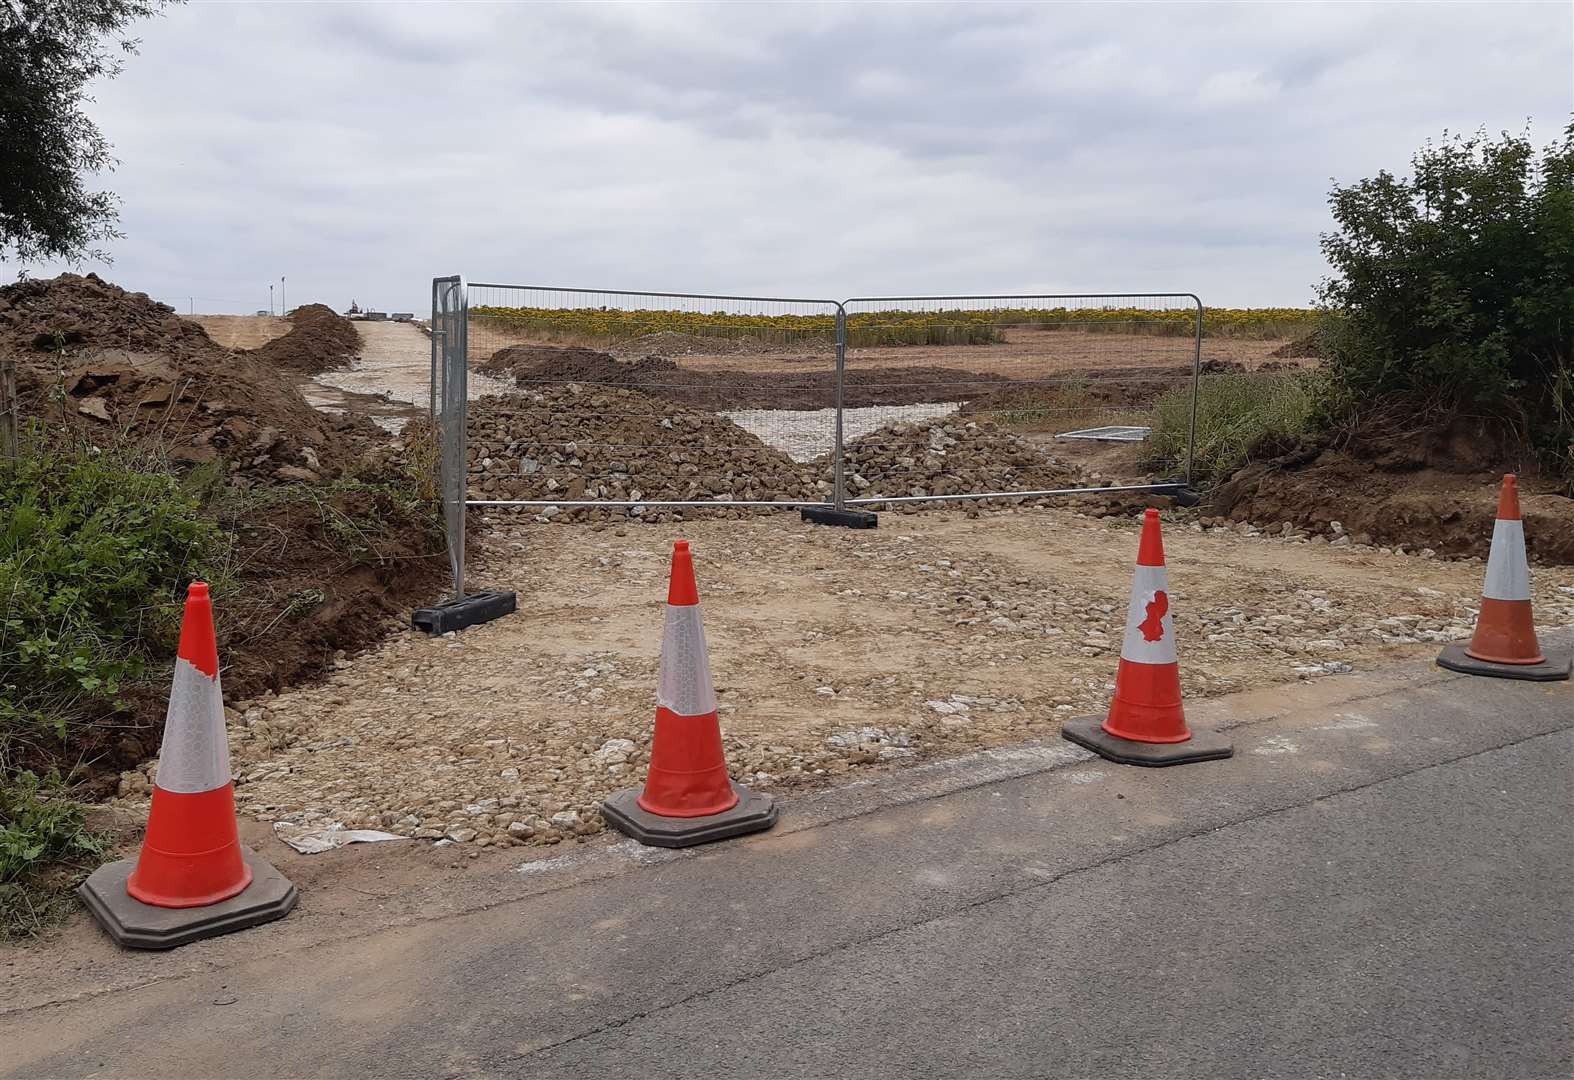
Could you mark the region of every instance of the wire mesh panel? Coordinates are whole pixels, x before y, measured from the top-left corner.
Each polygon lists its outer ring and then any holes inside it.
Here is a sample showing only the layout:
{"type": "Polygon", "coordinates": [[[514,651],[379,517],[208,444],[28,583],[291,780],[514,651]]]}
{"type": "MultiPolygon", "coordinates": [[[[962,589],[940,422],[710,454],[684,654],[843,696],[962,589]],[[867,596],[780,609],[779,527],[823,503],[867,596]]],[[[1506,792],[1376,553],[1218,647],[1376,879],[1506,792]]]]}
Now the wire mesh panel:
{"type": "Polygon", "coordinates": [[[464,597],[464,516],[465,510],[467,366],[464,361],[466,329],[464,284],[458,275],[433,280],[431,328],[432,332],[431,405],[433,426],[439,441],[439,490],[442,502],[455,601],[464,597]]]}
{"type": "Polygon", "coordinates": [[[1201,303],[1191,294],[864,297],[844,302],[847,342],[844,416],[847,487],[850,504],[972,499],[994,495],[1052,494],[1087,489],[1169,490],[1189,477],[1192,413],[1200,362],[1201,303]],[[857,408],[861,387],[881,387],[879,407],[857,408]],[[1077,437],[1091,430],[1119,429],[1128,436],[1117,442],[1077,437]],[[1142,483],[1109,484],[1102,475],[1148,476],[1142,483]]]}
{"type": "Polygon", "coordinates": [[[467,357],[471,372],[512,384],[512,392],[471,403],[468,498],[471,505],[530,508],[535,514],[623,514],[648,518],[833,501],[837,410],[837,304],[833,301],[471,284],[468,290],[467,357]]]}

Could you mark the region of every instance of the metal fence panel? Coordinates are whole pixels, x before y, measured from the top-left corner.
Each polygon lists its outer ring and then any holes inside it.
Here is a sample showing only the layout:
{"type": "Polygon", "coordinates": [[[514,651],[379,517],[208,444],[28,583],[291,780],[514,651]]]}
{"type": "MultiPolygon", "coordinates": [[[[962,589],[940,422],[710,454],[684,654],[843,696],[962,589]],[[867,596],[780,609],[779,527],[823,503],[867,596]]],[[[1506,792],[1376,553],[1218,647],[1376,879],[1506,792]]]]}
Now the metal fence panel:
{"type": "Polygon", "coordinates": [[[1032,294],[854,298],[844,302],[847,341],[846,379],[855,380],[867,372],[898,366],[926,384],[913,390],[929,401],[954,407],[966,420],[997,420],[1056,457],[1096,473],[1100,458],[1090,455],[1086,434],[1092,429],[1125,428],[1123,443],[1142,438],[1129,429],[1145,424],[1156,403],[1180,410],[1187,445],[1174,449],[1185,477],[1132,485],[1014,483],[987,490],[976,485],[953,491],[883,491],[856,472],[857,462],[877,456],[880,435],[854,423],[843,449],[858,490],[848,504],[917,503],[1004,497],[1040,497],[1096,491],[1167,491],[1190,482],[1197,388],[1201,367],[1202,304],[1192,293],[1165,294],[1032,294]]]}
{"type": "Polygon", "coordinates": [[[1181,478],[1129,485],[1086,484],[1052,461],[1018,470],[951,471],[942,445],[897,446],[936,425],[994,420],[1063,461],[1096,473],[1103,449],[1140,443],[1155,403],[1168,409],[1169,452],[1190,482],[1201,358],[1202,304],[1194,294],[1042,294],[856,298],[846,301],[469,283],[455,276],[433,279],[432,408],[440,439],[440,480],[456,599],[464,596],[464,514],[467,507],[616,511],[631,514],[815,505],[854,506],[1179,489],[1181,478]],[[871,467],[884,453],[908,470],[871,467]],[[470,395],[502,395],[472,407],[470,395]]]}
{"type": "Polygon", "coordinates": [[[638,515],[688,508],[788,507],[833,501],[834,480],[814,477],[813,462],[833,459],[837,444],[837,305],[833,300],[600,290],[476,283],[468,286],[468,360],[471,370],[513,385],[505,404],[486,406],[470,424],[470,506],[622,510],[638,515]],[[579,421],[577,430],[558,422],[570,416],[579,421]]]}
{"type": "Polygon", "coordinates": [[[454,600],[465,598],[465,495],[467,434],[466,291],[462,278],[458,275],[433,280],[431,329],[432,349],[431,409],[435,435],[439,442],[439,491],[442,498],[454,600]]]}

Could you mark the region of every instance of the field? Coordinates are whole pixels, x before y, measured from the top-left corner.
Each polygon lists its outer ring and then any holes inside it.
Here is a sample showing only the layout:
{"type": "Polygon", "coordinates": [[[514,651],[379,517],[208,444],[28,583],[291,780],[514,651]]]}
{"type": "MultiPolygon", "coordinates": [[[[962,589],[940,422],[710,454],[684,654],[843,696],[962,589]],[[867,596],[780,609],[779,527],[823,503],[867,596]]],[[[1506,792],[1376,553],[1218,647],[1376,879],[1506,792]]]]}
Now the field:
{"type": "MultiPolygon", "coordinates": [[[[1037,308],[961,307],[948,309],[938,306],[931,310],[855,310],[847,314],[848,346],[939,345],[985,345],[1001,343],[1012,329],[1189,337],[1194,333],[1195,311],[1190,306],[1159,309],[1120,307],[1037,308]]],[[[812,315],[613,308],[519,307],[481,305],[470,308],[471,319],[537,340],[606,344],[650,334],[674,333],[781,346],[832,338],[835,316],[829,313],[812,315]]],[[[1318,313],[1301,309],[1211,309],[1204,309],[1204,336],[1258,339],[1286,339],[1315,329],[1318,313]]]]}

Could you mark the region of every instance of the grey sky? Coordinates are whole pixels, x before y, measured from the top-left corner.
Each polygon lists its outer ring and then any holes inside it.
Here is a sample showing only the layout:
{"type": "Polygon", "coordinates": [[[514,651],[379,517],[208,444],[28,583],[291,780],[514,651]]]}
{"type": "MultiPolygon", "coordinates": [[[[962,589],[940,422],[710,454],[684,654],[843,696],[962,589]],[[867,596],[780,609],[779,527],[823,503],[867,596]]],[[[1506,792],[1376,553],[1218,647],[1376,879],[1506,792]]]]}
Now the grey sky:
{"type": "Polygon", "coordinates": [[[434,274],[519,283],[827,296],[921,292],[1194,290],[1217,306],[1305,305],[1324,268],[1317,250],[1329,181],[1404,169],[1414,148],[1444,130],[1531,128],[1537,143],[1550,142],[1574,111],[1574,4],[1209,5],[821,5],[189,4],[139,28],[144,47],[91,108],[123,163],[107,183],[124,197],[122,239],[106,277],[174,303],[196,295],[198,312],[266,307],[268,281],[287,274],[289,298],[423,312],[434,274]]]}

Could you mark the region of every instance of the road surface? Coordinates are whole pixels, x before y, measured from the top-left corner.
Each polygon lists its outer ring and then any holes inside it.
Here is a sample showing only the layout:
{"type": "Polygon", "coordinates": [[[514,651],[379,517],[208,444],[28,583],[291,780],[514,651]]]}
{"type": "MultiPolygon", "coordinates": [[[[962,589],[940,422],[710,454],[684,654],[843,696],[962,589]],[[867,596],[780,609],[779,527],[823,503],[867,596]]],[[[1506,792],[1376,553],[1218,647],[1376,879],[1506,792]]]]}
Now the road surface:
{"type": "Polygon", "coordinates": [[[1154,771],[1110,765],[1057,742],[982,753],[792,800],[775,832],[688,853],[651,852],[611,841],[444,891],[369,898],[355,910],[315,910],[311,897],[285,922],[155,957],[107,953],[5,986],[0,1015],[0,1073],[13,1076],[748,1077],[1557,1077],[1569,1075],[1574,897],[1570,835],[1574,694],[1570,686],[1471,679],[1417,664],[1199,704],[1192,722],[1229,728],[1238,752],[1231,761],[1154,771]]]}

